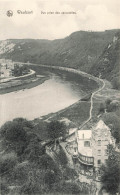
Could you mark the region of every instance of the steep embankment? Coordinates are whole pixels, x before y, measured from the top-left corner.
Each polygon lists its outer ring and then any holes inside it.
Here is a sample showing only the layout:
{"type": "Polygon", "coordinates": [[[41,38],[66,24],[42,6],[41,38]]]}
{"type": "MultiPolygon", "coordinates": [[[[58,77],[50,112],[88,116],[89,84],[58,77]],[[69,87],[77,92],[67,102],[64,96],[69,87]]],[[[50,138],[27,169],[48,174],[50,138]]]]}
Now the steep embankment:
{"type": "Polygon", "coordinates": [[[113,86],[118,89],[120,89],[120,79],[119,81],[120,75],[120,32],[118,32],[113,38],[112,42],[107,45],[102,54],[98,59],[91,69],[90,72],[92,74],[98,77],[99,76],[112,82],[113,86]]]}
{"type": "Polygon", "coordinates": [[[77,68],[84,71],[89,72],[90,67],[95,63],[98,58],[102,53],[107,44],[111,42],[113,38],[113,37],[118,30],[108,30],[110,31],[98,32],[92,32],[80,31],[72,33],[71,35],[63,39],[54,40],[52,41],[46,40],[42,40],[24,39],[18,40],[14,39],[2,41],[0,43],[0,58],[11,58],[15,61],[27,62],[28,61],[32,63],[44,64],[51,65],[63,66],[68,67],[77,68]]]}

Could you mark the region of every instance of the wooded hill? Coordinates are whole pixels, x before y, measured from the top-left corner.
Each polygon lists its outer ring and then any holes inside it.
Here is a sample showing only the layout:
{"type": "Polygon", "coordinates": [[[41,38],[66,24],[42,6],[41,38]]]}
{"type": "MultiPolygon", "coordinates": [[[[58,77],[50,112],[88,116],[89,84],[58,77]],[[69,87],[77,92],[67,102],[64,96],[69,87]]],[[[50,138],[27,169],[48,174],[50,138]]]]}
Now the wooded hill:
{"type": "Polygon", "coordinates": [[[52,41],[48,40],[21,39],[12,39],[0,42],[0,58],[6,58],[11,59],[15,61],[29,62],[34,63],[51,65],[68,67],[77,68],[86,72],[90,72],[92,74],[99,76],[99,72],[104,77],[110,80],[111,78],[113,81],[113,77],[117,77],[116,73],[118,74],[119,53],[120,47],[119,39],[116,38],[116,36],[119,36],[120,30],[107,30],[103,32],[96,32],[80,31],[72,33],[71,35],[63,39],[57,39],[52,41]],[[109,53],[107,56],[107,52],[109,53]],[[105,68],[105,73],[104,71],[105,68]]]}

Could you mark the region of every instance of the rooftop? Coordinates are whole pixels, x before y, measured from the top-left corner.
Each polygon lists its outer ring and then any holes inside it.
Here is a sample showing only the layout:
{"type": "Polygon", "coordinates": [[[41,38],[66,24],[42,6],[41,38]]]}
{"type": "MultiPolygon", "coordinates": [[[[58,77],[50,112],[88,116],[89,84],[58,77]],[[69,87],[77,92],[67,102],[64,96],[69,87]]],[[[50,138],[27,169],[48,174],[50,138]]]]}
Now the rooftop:
{"type": "Polygon", "coordinates": [[[103,129],[110,130],[108,126],[106,126],[106,125],[101,119],[97,124],[95,128],[95,130],[99,129],[103,129]]]}

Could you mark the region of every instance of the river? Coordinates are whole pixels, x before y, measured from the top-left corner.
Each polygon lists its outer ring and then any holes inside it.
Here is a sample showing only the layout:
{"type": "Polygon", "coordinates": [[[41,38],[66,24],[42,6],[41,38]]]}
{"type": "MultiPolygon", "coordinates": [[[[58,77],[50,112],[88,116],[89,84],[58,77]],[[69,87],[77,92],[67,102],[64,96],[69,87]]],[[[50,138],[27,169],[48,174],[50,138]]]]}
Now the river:
{"type": "Polygon", "coordinates": [[[96,88],[96,83],[91,80],[79,76],[71,73],[67,73],[64,71],[47,71],[38,67],[32,68],[40,75],[49,75],[48,80],[47,80],[43,83],[35,87],[28,89],[13,92],[0,95],[0,126],[4,124],[6,121],[11,120],[17,117],[22,117],[26,118],[30,120],[40,117],[47,114],[56,112],[69,106],[75,103],[76,102],[87,93],[96,88]]]}
{"type": "Polygon", "coordinates": [[[49,80],[47,80],[43,83],[40,85],[30,89],[27,89],[9,93],[1,95],[0,96],[0,125],[9,120],[11,120],[17,117],[23,117],[31,120],[32,119],[39,117],[43,115],[49,114],[49,113],[58,111],[64,108],[69,106],[79,100],[81,96],[81,94],[79,90],[73,90],[73,87],[71,83],[63,81],[59,76],[53,75],[52,75],[49,80]]]}

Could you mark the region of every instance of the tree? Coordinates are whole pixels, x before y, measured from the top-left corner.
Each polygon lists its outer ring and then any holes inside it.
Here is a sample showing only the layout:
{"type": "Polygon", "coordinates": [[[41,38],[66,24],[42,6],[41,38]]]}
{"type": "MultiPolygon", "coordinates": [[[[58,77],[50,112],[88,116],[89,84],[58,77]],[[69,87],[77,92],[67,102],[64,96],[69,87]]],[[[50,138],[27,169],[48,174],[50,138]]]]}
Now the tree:
{"type": "Polygon", "coordinates": [[[101,180],[103,184],[103,185],[107,191],[108,192],[113,195],[114,195],[119,191],[120,175],[119,157],[119,154],[116,152],[115,151],[113,147],[111,146],[113,145],[109,145],[108,148],[108,155],[109,153],[108,159],[106,163],[106,165],[102,165],[101,170],[102,173],[101,180]]]}
{"type": "Polygon", "coordinates": [[[49,123],[48,126],[47,130],[48,134],[51,139],[55,140],[55,149],[56,147],[56,139],[65,135],[66,132],[65,131],[66,127],[64,123],[62,122],[57,121],[53,121],[49,123]]]}
{"type": "Polygon", "coordinates": [[[9,174],[7,173],[12,172],[13,169],[17,163],[17,157],[14,153],[11,153],[1,156],[0,161],[0,173],[1,175],[5,174],[9,174]]]}
{"type": "Polygon", "coordinates": [[[61,146],[60,146],[59,150],[60,149],[58,153],[57,154],[58,162],[60,162],[60,164],[64,167],[67,165],[68,161],[66,154],[61,146]]]}
{"type": "Polygon", "coordinates": [[[29,144],[25,150],[24,153],[25,158],[26,158],[32,162],[37,162],[35,163],[39,162],[39,158],[43,155],[45,154],[45,147],[41,145],[41,144],[38,139],[34,138],[35,139],[31,139],[29,144]]]}
{"type": "Polygon", "coordinates": [[[103,103],[100,104],[99,111],[104,113],[105,109],[105,103],[101,102],[103,103]]]}
{"type": "Polygon", "coordinates": [[[119,118],[116,114],[111,112],[112,113],[107,113],[104,115],[103,116],[103,120],[107,126],[108,125],[110,127],[112,136],[116,139],[116,143],[119,143],[120,139],[120,122],[119,118]]]}
{"type": "Polygon", "coordinates": [[[47,188],[51,189],[53,184],[57,182],[56,177],[57,179],[57,176],[55,172],[48,170],[45,174],[45,179],[44,177],[45,180],[45,184],[49,187],[47,188]]]}
{"type": "Polygon", "coordinates": [[[83,194],[88,195],[89,193],[85,185],[84,189],[82,189],[80,185],[74,182],[75,183],[71,182],[67,182],[63,181],[64,182],[59,183],[54,186],[54,191],[56,191],[56,195],[58,191],[60,194],[83,194]]]}
{"type": "Polygon", "coordinates": [[[18,156],[22,154],[23,154],[23,153],[29,142],[27,135],[27,133],[25,129],[28,128],[28,129],[32,127],[31,123],[25,119],[21,118],[17,118],[17,119],[12,120],[14,121],[9,121],[4,124],[1,128],[1,129],[0,133],[2,138],[3,138],[4,142],[3,142],[6,148],[6,149],[10,150],[14,150],[17,154],[18,156]]]}
{"type": "Polygon", "coordinates": [[[113,101],[111,99],[107,98],[105,102],[107,107],[109,105],[111,105],[109,104],[113,101]]]}

